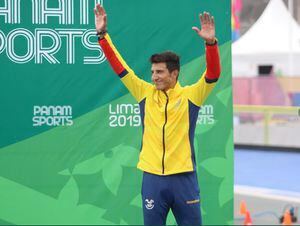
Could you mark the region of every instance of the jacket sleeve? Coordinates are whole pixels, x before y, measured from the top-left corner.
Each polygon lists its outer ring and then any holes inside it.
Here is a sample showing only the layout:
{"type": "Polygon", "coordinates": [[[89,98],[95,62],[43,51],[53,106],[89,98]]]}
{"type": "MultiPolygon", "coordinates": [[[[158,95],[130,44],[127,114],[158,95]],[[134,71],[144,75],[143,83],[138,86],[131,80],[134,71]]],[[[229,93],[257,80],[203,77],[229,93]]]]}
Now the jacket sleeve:
{"type": "Polygon", "coordinates": [[[148,90],[154,86],[147,82],[146,82],[138,77],[130,67],[128,66],[119,53],[112,42],[109,35],[107,34],[106,34],[103,39],[98,40],[99,44],[101,47],[107,59],[115,73],[118,75],[123,83],[129,91],[138,102],[142,101],[146,96],[147,91],[150,91],[148,90]]]}
{"type": "Polygon", "coordinates": [[[194,84],[190,86],[186,86],[185,88],[185,92],[187,96],[188,99],[194,104],[198,106],[201,106],[204,102],[216,84],[219,78],[221,72],[220,61],[218,46],[219,45],[215,44],[213,45],[206,45],[206,62],[207,68],[206,70],[199,80],[194,84]]]}

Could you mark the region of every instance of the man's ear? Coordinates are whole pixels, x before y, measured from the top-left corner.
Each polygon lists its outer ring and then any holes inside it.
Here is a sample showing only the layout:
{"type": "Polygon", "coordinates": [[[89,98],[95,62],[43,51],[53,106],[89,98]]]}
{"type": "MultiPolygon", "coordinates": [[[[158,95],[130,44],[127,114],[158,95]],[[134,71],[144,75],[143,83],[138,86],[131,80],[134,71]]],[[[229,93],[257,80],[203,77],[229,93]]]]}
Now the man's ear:
{"type": "Polygon", "coordinates": [[[174,70],[171,72],[171,76],[175,78],[177,80],[179,75],[179,71],[178,70],[174,70]]]}

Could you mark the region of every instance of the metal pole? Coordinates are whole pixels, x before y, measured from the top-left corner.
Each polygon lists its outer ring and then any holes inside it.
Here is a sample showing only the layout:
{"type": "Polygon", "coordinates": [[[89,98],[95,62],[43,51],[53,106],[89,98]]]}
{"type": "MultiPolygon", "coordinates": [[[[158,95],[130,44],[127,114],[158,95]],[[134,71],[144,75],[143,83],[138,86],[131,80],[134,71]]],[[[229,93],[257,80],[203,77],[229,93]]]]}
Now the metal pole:
{"type": "MultiPolygon", "coordinates": [[[[292,24],[291,22],[288,24],[289,28],[289,52],[288,56],[289,60],[289,76],[294,75],[293,66],[293,48],[292,44],[293,36],[292,24]]],[[[292,18],[294,18],[293,15],[294,15],[293,10],[294,12],[294,0],[288,0],[288,9],[292,18]]]]}

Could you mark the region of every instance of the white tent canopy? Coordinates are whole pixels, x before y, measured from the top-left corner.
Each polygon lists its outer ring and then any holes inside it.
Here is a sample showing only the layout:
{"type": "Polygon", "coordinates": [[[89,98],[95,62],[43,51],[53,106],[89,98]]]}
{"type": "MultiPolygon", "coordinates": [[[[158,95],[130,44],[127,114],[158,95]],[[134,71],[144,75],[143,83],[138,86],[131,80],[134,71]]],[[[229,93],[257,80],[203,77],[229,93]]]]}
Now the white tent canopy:
{"type": "Polygon", "coordinates": [[[258,67],[265,65],[272,65],[275,73],[279,72],[284,75],[293,76],[297,75],[300,76],[300,27],[291,15],[281,0],[270,0],[270,1],[263,13],[254,25],[238,40],[232,45],[233,65],[233,76],[258,76],[258,67]]]}

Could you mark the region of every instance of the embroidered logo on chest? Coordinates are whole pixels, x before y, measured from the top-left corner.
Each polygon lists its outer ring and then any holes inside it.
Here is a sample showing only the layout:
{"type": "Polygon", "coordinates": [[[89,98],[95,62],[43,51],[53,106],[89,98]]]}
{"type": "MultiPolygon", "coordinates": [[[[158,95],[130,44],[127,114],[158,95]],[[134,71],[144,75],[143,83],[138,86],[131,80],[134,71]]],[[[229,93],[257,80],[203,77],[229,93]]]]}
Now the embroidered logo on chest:
{"type": "Polygon", "coordinates": [[[181,100],[182,99],[179,99],[174,106],[174,109],[176,109],[180,106],[181,100]]]}

